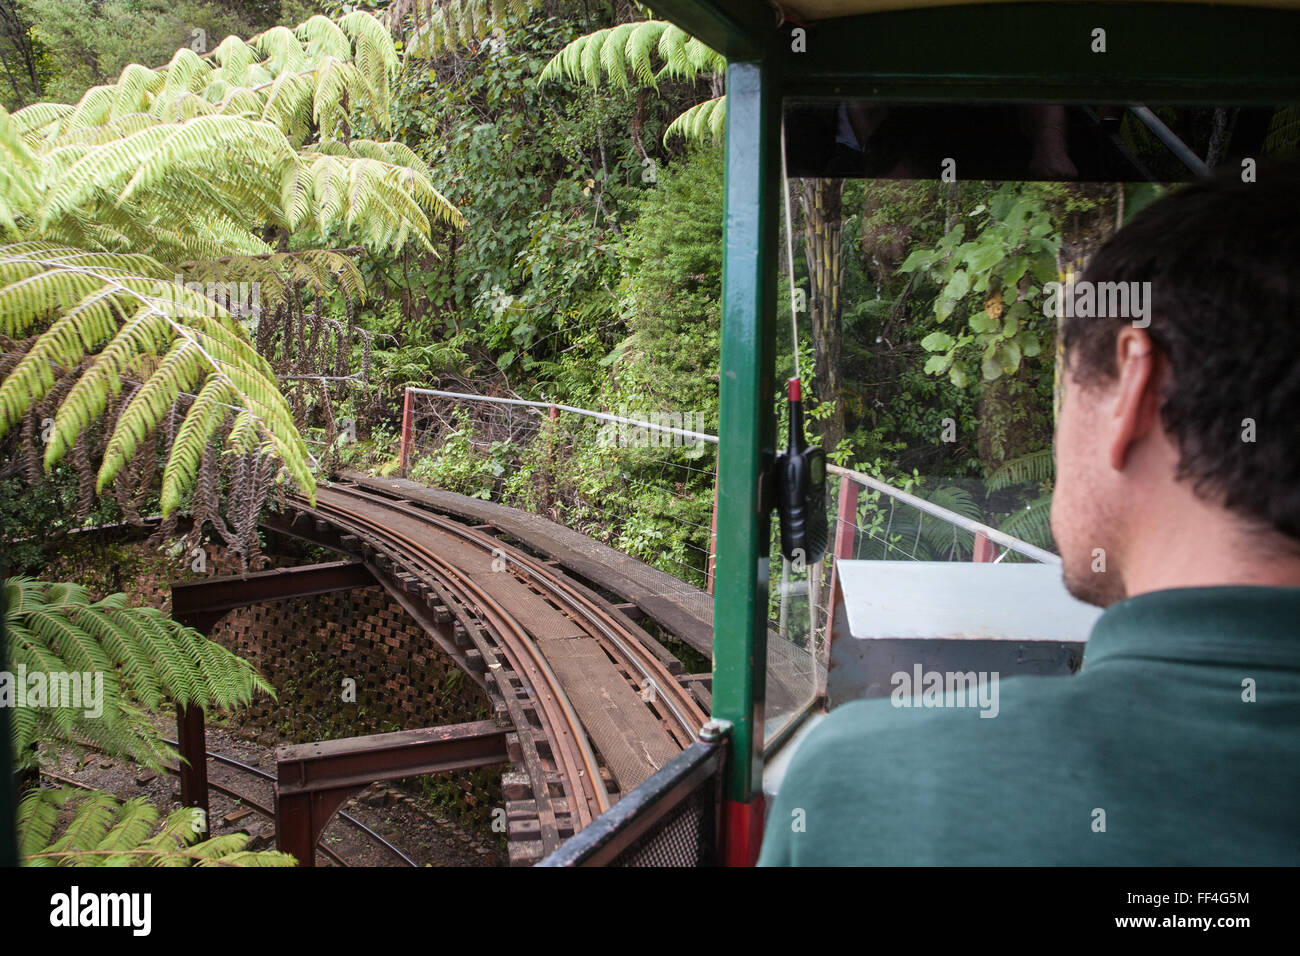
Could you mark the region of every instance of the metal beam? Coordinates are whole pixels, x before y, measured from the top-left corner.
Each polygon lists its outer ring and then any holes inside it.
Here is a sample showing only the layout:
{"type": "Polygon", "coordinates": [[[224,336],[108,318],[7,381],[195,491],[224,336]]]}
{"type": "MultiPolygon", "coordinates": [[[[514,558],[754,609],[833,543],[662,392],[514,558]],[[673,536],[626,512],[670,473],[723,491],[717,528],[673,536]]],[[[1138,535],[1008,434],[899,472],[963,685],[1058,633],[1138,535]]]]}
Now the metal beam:
{"type": "Polygon", "coordinates": [[[221,617],[232,609],[270,601],[300,598],[360,587],[369,587],[377,583],[365,565],[356,561],[340,561],[237,575],[216,577],[188,583],[175,583],[171,586],[173,618],[207,634],[221,617]]]}
{"type": "MultiPolygon", "coordinates": [[[[915,9],[820,21],[807,26],[806,52],[793,52],[789,41],[776,44],[787,95],[861,96],[900,100],[1090,103],[1280,104],[1300,99],[1300,71],[1296,70],[1296,12],[1231,5],[1108,2],[1076,3],[1006,3],[915,9]],[[1105,30],[1105,52],[1094,52],[1094,30],[1105,30]]],[[[781,28],[787,39],[791,26],[781,28]]]]}
{"type": "Polygon", "coordinates": [[[424,774],[509,763],[507,736],[513,730],[492,720],[288,746],[277,747],[276,818],[277,848],[294,856],[301,866],[314,866],[314,849],[325,827],[343,803],[370,783],[424,774]]]}
{"type": "Polygon", "coordinates": [[[764,52],[777,32],[778,19],[775,9],[760,0],[650,0],[647,4],[658,16],[671,22],[730,59],[751,58],[764,52]]]}

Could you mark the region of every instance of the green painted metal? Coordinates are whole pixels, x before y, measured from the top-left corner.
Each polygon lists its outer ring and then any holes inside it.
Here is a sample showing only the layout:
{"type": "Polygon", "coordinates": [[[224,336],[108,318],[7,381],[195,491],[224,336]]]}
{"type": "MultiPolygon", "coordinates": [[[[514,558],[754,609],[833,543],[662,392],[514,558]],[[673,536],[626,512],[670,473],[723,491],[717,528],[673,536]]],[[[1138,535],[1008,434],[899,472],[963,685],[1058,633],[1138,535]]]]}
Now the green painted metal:
{"type": "Polygon", "coordinates": [[[647,4],[660,18],[668,20],[730,59],[742,60],[757,57],[765,51],[775,33],[778,22],[775,9],[762,0],[651,0],[647,4]]]}
{"type": "Polygon", "coordinates": [[[779,194],[779,88],[770,66],[761,61],[730,62],[727,73],[726,165],[717,548],[715,585],[713,715],[733,722],[733,757],[729,768],[728,799],[747,802],[761,789],[763,701],[765,696],[768,581],[769,517],[761,475],[767,474],[774,456],[775,424],[773,413],[777,226],[779,194]]]}
{"type": "Polygon", "coordinates": [[[806,52],[793,52],[787,23],[778,46],[786,95],[870,96],[914,100],[1091,103],[1282,103],[1300,100],[1300,13],[1295,11],[1197,4],[1108,2],[996,4],[902,11],[816,22],[807,27],[806,52]],[[1105,30],[1105,53],[1093,51],[1095,29],[1105,30]]]}

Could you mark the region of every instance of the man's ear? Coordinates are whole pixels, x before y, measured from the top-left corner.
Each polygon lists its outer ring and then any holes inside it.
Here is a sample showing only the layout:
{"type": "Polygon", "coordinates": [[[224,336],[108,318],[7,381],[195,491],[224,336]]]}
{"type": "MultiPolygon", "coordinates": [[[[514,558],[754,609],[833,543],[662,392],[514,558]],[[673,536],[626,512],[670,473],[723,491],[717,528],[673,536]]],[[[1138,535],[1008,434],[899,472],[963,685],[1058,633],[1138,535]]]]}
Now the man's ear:
{"type": "Polygon", "coordinates": [[[1131,447],[1159,427],[1160,390],[1165,366],[1146,331],[1126,324],[1118,333],[1116,341],[1117,382],[1111,412],[1109,443],[1109,459],[1111,467],[1118,471],[1124,469],[1131,447]]]}

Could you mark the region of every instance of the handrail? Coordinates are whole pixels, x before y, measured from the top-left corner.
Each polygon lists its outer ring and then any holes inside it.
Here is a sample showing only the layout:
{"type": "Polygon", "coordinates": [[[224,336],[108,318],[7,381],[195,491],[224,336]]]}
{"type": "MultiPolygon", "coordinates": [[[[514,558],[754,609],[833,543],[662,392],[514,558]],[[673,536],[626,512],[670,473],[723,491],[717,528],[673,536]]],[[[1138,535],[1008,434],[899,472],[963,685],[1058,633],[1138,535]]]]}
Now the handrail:
{"type": "Polygon", "coordinates": [[[975,521],[860,472],[834,465],[827,465],[828,473],[850,479],[963,529],[981,535],[998,544],[1041,563],[1058,565],[1062,562],[1059,556],[982,523],[975,521]]]}
{"type": "MultiPolygon", "coordinates": [[[[968,518],[860,472],[834,465],[827,465],[828,473],[853,480],[866,487],[882,493],[960,528],[982,536],[1001,546],[1038,562],[1048,564],[1060,564],[1059,556],[982,523],[968,518]]],[[[718,436],[665,426],[619,416],[556,403],[512,398],[487,396],[407,386],[407,394],[420,394],[542,409],[557,409],[603,421],[628,424],[678,435],[714,444],[718,443],[718,436]]]]}
{"type": "Polygon", "coordinates": [[[498,397],[493,397],[413,387],[408,387],[407,391],[411,393],[472,400],[491,403],[524,406],[540,409],[553,408],[604,421],[634,425],[714,444],[719,442],[718,436],[706,433],[702,433],[574,407],[557,403],[498,397]]]}

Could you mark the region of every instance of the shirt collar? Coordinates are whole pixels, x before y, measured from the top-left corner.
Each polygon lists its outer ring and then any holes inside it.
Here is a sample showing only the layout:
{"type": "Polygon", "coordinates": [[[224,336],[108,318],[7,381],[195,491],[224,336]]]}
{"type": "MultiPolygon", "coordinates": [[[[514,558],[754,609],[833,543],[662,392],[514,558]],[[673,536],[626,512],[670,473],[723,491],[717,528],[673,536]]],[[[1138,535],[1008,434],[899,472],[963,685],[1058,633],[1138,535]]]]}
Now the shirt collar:
{"type": "Polygon", "coordinates": [[[1262,587],[1207,587],[1164,590],[1138,595],[1110,606],[1095,623],[1085,648],[1084,668],[1122,658],[1255,666],[1300,670],[1300,588],[1262,587]]]}

